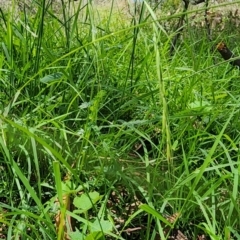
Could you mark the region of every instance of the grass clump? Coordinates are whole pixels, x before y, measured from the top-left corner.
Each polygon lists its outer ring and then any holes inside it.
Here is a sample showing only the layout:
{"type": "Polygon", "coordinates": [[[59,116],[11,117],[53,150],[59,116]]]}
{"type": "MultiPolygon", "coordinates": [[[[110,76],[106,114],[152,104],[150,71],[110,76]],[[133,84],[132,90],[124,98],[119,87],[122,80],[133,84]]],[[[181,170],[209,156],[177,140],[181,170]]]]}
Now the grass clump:
{"type": "MultiPolygon", "coordinates": [[[[173,17],[162,17],[145,1],[132,13],[121,14],[115,11],[113,0],[110,11],[96,9],[92,1],[63,3],[57,12],[47,1],[33,2],[31,11],[25,7],[15,19],[14,8],[1,12],[1,31],[0,36],[2,49],[0,57],[0,131],[0,168],[2,173],[0,184],[0,234],[1,238],[42,239],[166,239],[171,236],[197,239],[202,235],[210,239],[234,239],[239,237],[239,154],[238,145],[239,139],[238,68],[227,73],[229,67],[213,49],[204,28],[192,28],[187,22],[172,57],[169,53],[171,42],[177,31],[164,30],[164,22],[169,22],[173,17]],[[201,39],[196,35],[202,33],[201,39]]],[[[221,39],[227,41],[226,29],[221,32],[213,31],[214,44],[221,39]]],[[[238,34],[233,31],[231,37],[237,40],[238,34]]]]}

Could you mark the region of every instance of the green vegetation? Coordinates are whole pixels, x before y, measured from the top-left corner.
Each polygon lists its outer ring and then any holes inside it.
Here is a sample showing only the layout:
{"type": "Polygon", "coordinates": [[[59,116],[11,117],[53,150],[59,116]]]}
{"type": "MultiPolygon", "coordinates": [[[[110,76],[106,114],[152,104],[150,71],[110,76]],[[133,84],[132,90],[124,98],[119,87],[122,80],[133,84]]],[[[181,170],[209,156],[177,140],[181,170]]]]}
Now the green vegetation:
{"type": "Polygon", "coordinates": [[[238,56],[239,29],[226,22],[224,30],[211,32],[214,40],[210,42],[205,28],[193,27],[187,21],[171,57],[169,53],[171,41],[176,34],[175,24],[181,13],[166,17],[145,3],[132,14],[118,12],[112,5],[112,9],[96,9],[89,0],[85,6],[81,1],[62,4],[57,12],[46,0],[33,2],[31,11],[24,7],[20,13],[14,14],[16,5],[7,11],[1,11],[0,97],[0,238],[21,239],[166,239],[179,229],[189,239],[197,239],[200,234],[212,239],[240,239],[239,179],[240,165],[239,143],[240,139],[239,69],[228,72],[230,65],[221,59],[220,54],[212,49],[220,41],[225,41],[238,56]],[[164,31],[166,24],[170,30],[164,31]]]}

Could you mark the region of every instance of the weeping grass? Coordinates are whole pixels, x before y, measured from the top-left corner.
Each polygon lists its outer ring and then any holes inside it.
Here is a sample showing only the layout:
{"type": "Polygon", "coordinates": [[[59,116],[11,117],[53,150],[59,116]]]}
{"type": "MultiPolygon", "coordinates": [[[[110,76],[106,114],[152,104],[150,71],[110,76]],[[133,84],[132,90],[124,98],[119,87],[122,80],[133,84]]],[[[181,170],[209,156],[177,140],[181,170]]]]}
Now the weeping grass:
{"type": "MultiPolygon", "coordinates": [[[[189,239],[194,239],[203,234],[212,239],[227,239],[239,237],[239,154],[238,147],[239,137],[239,69],[234,69],[228,74],[229,67],[212,48],[204,29],[196,29],[186,25],[173,56],[168,55],[171,42],[176,32],[165,31],[163,21],[172,21],[173,17],[164,17],[147,2],[138,5],[132,14],[115,11],[113,0],[109,11],[96,9],[92,1],[62,2],[57,11],[48,1],[32,2],[31,12],[25,5],[16,18],[14,5],[7,11],[1,11],[0,100],[0,144],[1,148],[0,159],[1,178],[0,189],[0,234],[9,238],[35,239],[131,239],[137,234],[137,239],[153,239],[159,236],[163,240],[172,234],[170,230],[180,229],[189,239]],[[128,228],[139,230],[128,235],[128,228]],[[130,212],[129,204],[136,206],[130,212]],[[199,30],[203,36],[199,40],[199,30]]],[[[227,29],[214,35],[216,43],[221,39],[226,39],[227,29]]],[[[237,43],[238,33],[233,32],[231,36],[237,43]]]]}

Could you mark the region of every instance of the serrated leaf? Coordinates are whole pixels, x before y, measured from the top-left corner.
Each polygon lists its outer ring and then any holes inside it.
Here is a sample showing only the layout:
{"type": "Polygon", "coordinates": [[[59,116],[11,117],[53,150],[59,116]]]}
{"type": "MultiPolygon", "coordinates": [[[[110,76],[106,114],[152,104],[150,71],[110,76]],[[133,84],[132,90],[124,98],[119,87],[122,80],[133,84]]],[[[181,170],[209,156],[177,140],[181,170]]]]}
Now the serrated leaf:
{"type": "Polygon", "coordinates": [[[94,233],[90,233],[90,234],[86,236],[85,240],[97,240],[102,239],[103,235],[103,233],[101,232],[92,232],[94,233]]]}
{"type": "Polygon", "coordinates": [[[82,234],[78,229],[74,232],[70,232],[69,235],[71,240],[84,240],[85,238],[84,234],[82,234]]]}
{"type": "Polygon", "coordinates": [[[49,84],[50,83],[58,80],[61,79],[62,75],[63,77],[63,73],[59,72],[57,72],[52,74],[51,74],[44,77],[40,79],[40,83],[41,82],[45,84],[49,84]]]}

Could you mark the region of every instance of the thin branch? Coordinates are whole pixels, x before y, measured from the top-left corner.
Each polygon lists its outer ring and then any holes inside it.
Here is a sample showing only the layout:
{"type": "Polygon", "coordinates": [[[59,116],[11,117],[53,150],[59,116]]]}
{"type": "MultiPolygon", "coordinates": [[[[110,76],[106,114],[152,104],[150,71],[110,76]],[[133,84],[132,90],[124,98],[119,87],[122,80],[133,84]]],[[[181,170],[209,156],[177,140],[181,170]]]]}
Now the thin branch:
{"type": "Polygon", "coordinates": [[[179,20],[176,28],[176,32],[177,32],[173,39],[170,50],[170,55],[171,57],[175,49],[176,45],[177,42],[180,36],[182,31],[183,31],[184,25],[183,27],[184,23],[184,20],[186,16],[186,13],[188,9],[189,4],[189,0],[183,0],[184,4],[183,14],[182,15],[179,20]]]}

